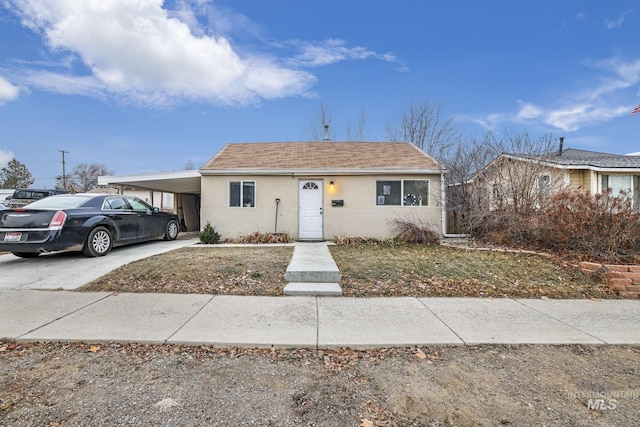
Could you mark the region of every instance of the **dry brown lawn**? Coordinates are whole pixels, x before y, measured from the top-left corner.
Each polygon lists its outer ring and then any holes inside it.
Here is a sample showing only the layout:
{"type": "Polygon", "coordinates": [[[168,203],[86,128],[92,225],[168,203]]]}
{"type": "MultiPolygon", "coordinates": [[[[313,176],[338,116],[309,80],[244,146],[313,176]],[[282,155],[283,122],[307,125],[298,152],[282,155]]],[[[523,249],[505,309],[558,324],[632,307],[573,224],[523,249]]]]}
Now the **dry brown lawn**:
{"type": "MultiPolygon", "coordinates": [[[[601,278],[587,275],[574,266],[554,258],[531,255],[469,250],[444,246],[359,244],[330,246],[330,250],[342,274],[342,288],[345,296],[366,297],[385,297],[404,296],[427,297],[443,296],[454,297],[580,298],[616,298],[615,294],[601,278]]],[[[81,291],[145,292],[273,296],[281,295],[286,284],[284,274],[293,252],[293,247],[256,246],[254,247],[230,247],[202,246],[188,247],[134,262],[115,270],[83,287],[81,291]]]]}

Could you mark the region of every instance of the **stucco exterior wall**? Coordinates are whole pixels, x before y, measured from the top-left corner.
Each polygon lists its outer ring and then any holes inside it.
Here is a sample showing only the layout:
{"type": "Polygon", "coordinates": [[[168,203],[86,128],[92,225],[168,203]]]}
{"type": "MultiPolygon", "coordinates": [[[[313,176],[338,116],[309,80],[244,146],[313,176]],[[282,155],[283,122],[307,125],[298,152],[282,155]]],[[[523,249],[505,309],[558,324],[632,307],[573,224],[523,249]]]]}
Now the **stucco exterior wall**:
{"type": "Polygon", "coordinates": [[[217,176],[203,175],[202,180],[201,226],[211,223],[221,235],[223,239],[234,238],[258,231],[262,233],[288,232],[294,239],[298,239],[298,225],[299,181],[304,180],[323,180],[323,239],[330,240],[336,236],[351,237],[369,237],[384,238],[393,237],[393,231],[388,222],[395,218],[414,218],[431,225],[434,231],[441,233],[440,175],[392,175],[370,176],[217,176]],[[407,207],[403,206],[376,206],[376,181],[378,180],[428,180],[430,184],[428,206],[407,207]],[[244,207],[229,207],[229,181],[256,181],[256,206],[252,208],[244,207]],[[343,200],[344,207],[332,207],[332,200],[343,200]],[[281,199],[278,205],[277,228],[276,230],[276,199],[281,199]],[[334,189],[330,187],[330,181],[334,181],[334,189]]]}

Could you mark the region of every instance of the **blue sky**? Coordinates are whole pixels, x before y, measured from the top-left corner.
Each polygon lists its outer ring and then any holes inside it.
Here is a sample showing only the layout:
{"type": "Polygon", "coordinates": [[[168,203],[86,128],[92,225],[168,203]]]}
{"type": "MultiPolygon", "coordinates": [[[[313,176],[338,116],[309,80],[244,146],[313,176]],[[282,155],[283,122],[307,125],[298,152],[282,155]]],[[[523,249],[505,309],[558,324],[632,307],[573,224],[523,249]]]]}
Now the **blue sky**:
{"type": "Polygon", "coordinates": [[[640,151],[640,115],[629,115],[640,102],[640,1],[489,1],[361,0],[344,1],[244,0],[4,0],[0,6],[0,166],[14,157],[26,165],[36,180],[35,186],[51,187],[62,172],[61,149],[66,151],[67,172],[79,163],[102,163],[117,174],[128,174],[180,170],[191,164],[197,168],[228,142],[310,140],[321,102],[331,115],[334,139],[344,141],[363,111],[365,140],[386,141],[385,123],[398,117],[409,103],[426,100],[441,105],[443,118],[453,117],[465,140],[480,137],[484,131],[528,133],[534,137],[548,132],[565,137],[565,147],[624,154],[640,151]]]}

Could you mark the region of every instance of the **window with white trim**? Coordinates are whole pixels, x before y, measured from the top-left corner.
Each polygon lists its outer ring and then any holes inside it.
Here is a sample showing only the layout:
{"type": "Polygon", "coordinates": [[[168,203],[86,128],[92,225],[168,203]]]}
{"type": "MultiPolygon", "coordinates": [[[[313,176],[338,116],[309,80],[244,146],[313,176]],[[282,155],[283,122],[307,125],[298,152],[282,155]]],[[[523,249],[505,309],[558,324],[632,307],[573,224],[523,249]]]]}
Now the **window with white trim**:
{"type": "Polygon", "coordinates": [[[231,181],[229,188],[229,207],[255,207],[255,181],[231,181]]]}
{"type": "Polygon", "coordinates": [[[380,180],[376,182],[376,205],[381,206],[429,206],[429,180],[380,180]]]}
{"type": "Polygon", "coordinates": [[[619,196],[622,192],[632,199],[633,205],[635,209],[640,211],[640,175],[605,175],[607,174],[601,176],[601,190],[603,193],[610,189],[613,196],[619,196]]]}

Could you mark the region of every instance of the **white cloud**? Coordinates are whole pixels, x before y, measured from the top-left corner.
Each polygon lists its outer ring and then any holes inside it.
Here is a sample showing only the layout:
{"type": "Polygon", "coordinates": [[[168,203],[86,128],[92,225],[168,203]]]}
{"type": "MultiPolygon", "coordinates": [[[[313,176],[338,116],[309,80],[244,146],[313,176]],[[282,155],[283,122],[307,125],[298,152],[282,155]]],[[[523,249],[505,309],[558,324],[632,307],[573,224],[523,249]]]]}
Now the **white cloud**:
{"type": "Polygon", "coordinates": [[[395,56],[389,53],[384,54],[380,54],[360,46],[352,47],[348,47],[345,41],[338,39],[330,39],[317,43],[302,41],[293,41],[289,43],[297,48],[302,52],[295,56],[291,62],[297,65],[301,65],[313,67],[328,65],[337,62],[348,60],[363,60],[373,58],[389,62],[397,62],[395,56]]]}
{"type": "Polygon", "coordinates": [[[584,105],[572,105],[562,109],[555,109],[547,112],[545,122],[550,125],[565,131],[575,131],[586,125],[592,125],[609,121],[617,117],[623,116],[630,113],[628,107],[623,106],[613,107],[606,105],[582,104],[584,105]]]}
{"type": "Polygon", "coordinates": [[[59,92],[113,96],[144,105],[155,106],[191,100],[224,104],[244,104],[266,99],[304,94],[317,80],[312,74],[292,67],[284,66],[272,58],[238,55],[227,39],[221,36],[195,35],[191,28],[195,27],[195,19],[185,2],[173,15],[163,8],[163,0],[105,0],[98,2],[67,0],[48,1],[44,0],[21,1],[13,0],[13,9],[19,13],[25,26],[42,34],[53,52],[76,55],[90,71],[89,76],[78,76],[56,72],[30,70],[24,79],[40,87],[59,92]]]}
{"type": "Polygon", "coordinates": [[[19,88],[10,83],[9,81],[2,77],[0,77],[0,105],[13,100],[17,99],[19,92],[19,88]]]}
{"type": "Polygon", "coordinates": [[[616,56],[602,61],[586,64],[604,73],[599,78],[577,91],[560,94],[556,103],[547,106],[537,105],[532,102],[517,100],[518,108],[515,112],[507,113],[492,113],[482,118],[466,118],[489,130],[508,123],[513,123],[551,127],[564,131],[575,131],[581,128],[607,122],[619,117],[629,115],[635,106],[629,100],[629,91],[640,83],[640,59],[624,59],[616,56]]]}
{"type": "Polygon", "coordinates": [[[610,18],[605,19],[605,20],[604,24],[607,29],[613,29],[620,28],[622,25],[626,17],[631,11],[627,10],[614,19],[608,19],[610,18]]]}
{"type": "Polygon", "coordinates": [[[9,161],[13,160],[15,157],[14,153],[13,153],[9,151],[0,150],[0,167],[4,167],[7,165],[9,161]]]}
{"type": "Polygon", "coordinates": [[[522,101],[517,101],[521,106],[517,116],[520,119],[534,119],[540,117],[543,113],[541,109],[533,104],[522,101]]]}

